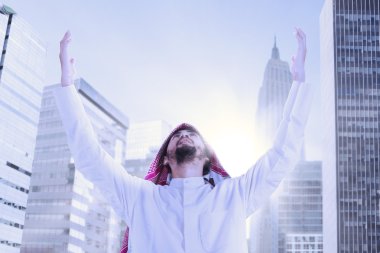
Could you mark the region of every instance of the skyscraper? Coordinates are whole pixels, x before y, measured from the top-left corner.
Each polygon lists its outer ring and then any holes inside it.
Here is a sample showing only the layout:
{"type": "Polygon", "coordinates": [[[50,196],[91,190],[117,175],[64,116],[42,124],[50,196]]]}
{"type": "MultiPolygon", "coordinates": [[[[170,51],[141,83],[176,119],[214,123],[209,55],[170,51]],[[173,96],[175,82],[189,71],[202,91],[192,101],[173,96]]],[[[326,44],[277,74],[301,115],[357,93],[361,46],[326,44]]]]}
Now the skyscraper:
{"type": "Polygon", "coordinates": [[[380,153],[379,142],[380,137],[379,124],[380,110],[379,106],[380,94],[380,50],[379,40],[380,4],[378,0],[326,0],[320,16],[321,52],[321,78],[323,101],[323,110],[325,130],[324,134],[323,173],[323,198],[324,246],[326,252],[380,252],[380,223],[379,206],[380,172],[379,157],[380,153]]]}
{"type": "MultiPolygon", "coordinates": [[[[291,86],[292,80],[289,65],[286,61],[281,61],[279,50],[277,46],[277,42],[275,37],[274,41],[274,45],[271,52],[271,57],[268,61],[265,69],[263,83],[259,90],[258,105],[255,117],[255,124],[260,137],[260,143],[264,144],[263,150],[270,148],[278,126],[281,120],[284,106],[291,86]]],[[[270,211],[273,206],[269,203],[251,217],[251,252],[272,252],[272,250],[277,250],[277,239],[274,237],[278,235],[277,228],[274,212],[270,211]]]]}
{"type": "MultiPolygon", "coordinates": [[[[53,95],[53,91],[58,85],[44,87],[38,131],[30,190],[27,206],[25,225],[22,241],[21,252],[118,252],[125,226],[113,211],[96,187],[81,174],[75,167],[75,161],[72,160],[65,133],[53,95]]],[[[126,144],[126,134],[129,124],[127,118],[83,79],[76,79],[75,84],[102,147],[119,163],[123,162],[126,144]]]]}
{"type": "Polygon", "coordinates": [[[280,54],[276,44],[276,37],[273,45],[271,57],[268,61],[265,70],[263,82],[259,92],[258,105],[256,115],[256,124],[258,127],[260,134],[263,138],[263,142],[268,144],[268,149],[270,144],[271,144],[282,117],[283,109],[292,83],[292,79],[288,62],[280,60],[280,54]]]}
{"type": "Polygon", "coordinates": [[[301,161],[296,167],[283,181],[278,189],[267,205],[262,208],[257,214],[252,217],[251,240],[251,253],[269,252],[276,253],[310,252],[319,253],[323,253],[322,232],[322,193],[321,170],[321,161],[301,161]]]}
{"type": "Polygon", "coordinates": [[[276,207],[278,224],[278,253],[306,252],[323,253],[322,232],[322,192],[321,161],[301,161],[288,177],[284,179],[275,203],[276,207]]]}
{"type": "MultiPolygon", "coordinates": [[[[301,162],[297,164],[296,168],[286,177],[268,203],[264,206],[251,217],[250,246],[251,253],[269,252],[274,253],[307,252],[322,252],[322,209],[321,176],[321,163],[317,161],[304,161],[304,147],[301,156],[301,162]]],[[[258,110],[256,116],[257,122],[261,134],[268,145],[272,142],[281,119],[285,103],[292,83],[292,79],[288,63],[280,60],[278,49],[275,42],[272,52],[272,56],[266,67],[263,84],[260,89],[258,110]]]]}
{"type": "Polygon", "coordinates": [[[41,93],[44,82],[46,53],[46,47],[39,37],[30,25],[20,17],[10,8],[3,5],[0,9],[0,40],[2,50],[0,66],[0,164],[0,252],[6,252],[15,253],[20,251],[25,214],[34,154],[34,150],[41,99],[41,93]]]}

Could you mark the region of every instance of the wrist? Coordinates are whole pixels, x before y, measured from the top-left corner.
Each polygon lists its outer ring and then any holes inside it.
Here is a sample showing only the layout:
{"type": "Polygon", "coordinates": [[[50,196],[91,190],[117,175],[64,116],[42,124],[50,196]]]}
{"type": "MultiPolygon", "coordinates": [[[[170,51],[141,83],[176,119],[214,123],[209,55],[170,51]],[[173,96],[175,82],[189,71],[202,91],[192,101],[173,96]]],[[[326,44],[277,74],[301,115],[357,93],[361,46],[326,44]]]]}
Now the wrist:
{"type": "Polygon", "coordinates": [[[293,76],[293,80],[295,81],[304,82],[305,80],[305,71],[304,66],[298,66],[292,69],[294,70],[292,72],[293,76]]]}
{"type": "Polygon", "coordinates": [[[65,77],[61,77],[61,86],[68,86],[73,84],[72,78],[65,77]]]}

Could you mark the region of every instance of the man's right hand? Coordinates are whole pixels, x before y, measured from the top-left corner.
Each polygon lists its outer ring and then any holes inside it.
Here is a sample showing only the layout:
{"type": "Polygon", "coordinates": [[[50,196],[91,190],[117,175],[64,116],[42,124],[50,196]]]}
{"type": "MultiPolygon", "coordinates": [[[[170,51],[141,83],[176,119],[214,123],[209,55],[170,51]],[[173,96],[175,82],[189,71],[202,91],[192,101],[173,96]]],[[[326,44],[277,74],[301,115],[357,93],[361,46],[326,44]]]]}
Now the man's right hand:
{"type": "Polygon", "coordinates": [[[67,86],[73,84],[74,75],[75,75],[74,63],[74,59],[69,57],[68,46],[71,40],[71,36],[70,31],[67,31],[64,36],[60,42],[60,53],[59,55],[61,67],[61,85],[63,86],[67,86]]]}

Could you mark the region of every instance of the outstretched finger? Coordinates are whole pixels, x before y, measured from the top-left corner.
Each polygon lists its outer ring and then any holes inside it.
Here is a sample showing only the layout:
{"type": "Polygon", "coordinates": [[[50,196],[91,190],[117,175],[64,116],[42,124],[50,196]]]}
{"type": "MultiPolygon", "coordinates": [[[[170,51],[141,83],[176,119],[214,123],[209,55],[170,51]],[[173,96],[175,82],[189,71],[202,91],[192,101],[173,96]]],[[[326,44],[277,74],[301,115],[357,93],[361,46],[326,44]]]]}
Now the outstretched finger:
{"type": "Polygon", "coordinates": [[[300,29],[298,27],[296,35],[297,37],[297,39],[302,39],[302,34],[300,29]]]}
{"type": "Polygon", "coordinates": [[[299,29],[299,31],[300,35],[304,38],[306,38],[306,35],[302,29],[299,29]]]}
{"type": "Polygon", "coordinates": [[[298,32],[298,34],[303,41],[306,41],[306,34],[302,31],[304,30],[299,29],[298,32]]]}
{"type": "Polygon", "coordinates": [[[62,44],[66,44],[69,43],[71,40],[71,35],[70,31],[67,31],[60,42],[61,46],[62,44]]]}
{"type": "Polygon", "coordinates": [[[68,29],[65,33],[63,38],[66,39],[71,37],[71,33],[68,29]]]}

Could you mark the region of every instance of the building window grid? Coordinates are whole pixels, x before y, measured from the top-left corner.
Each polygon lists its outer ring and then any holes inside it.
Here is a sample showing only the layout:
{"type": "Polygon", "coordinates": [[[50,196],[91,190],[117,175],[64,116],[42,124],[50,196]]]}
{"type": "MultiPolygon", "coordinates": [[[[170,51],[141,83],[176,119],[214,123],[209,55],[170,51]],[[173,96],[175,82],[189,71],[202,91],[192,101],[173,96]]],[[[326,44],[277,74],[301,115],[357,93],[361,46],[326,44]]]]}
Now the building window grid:
{"type": "MultiPolygon", "coordinates": [[[[375,219],[375,225],[376,223],[374,230],[376,236],[377,234],[377,224],[379,224],[379,222],[377,219],[377,214],[374,215],[375,219]]],[[[374,178],[377,178],[376,171],[376,164],[374,161],[373,166],[373,174],[374,178]]],[[[372,137],[373,138],[372,140],[374,144],[376,141],[375,131],[373,128],[372,137]]],[[[379,49],[378,46],[379,41],[377,40],[376,39],[375,48],[375,52],[378,52],[379,49]]],[[[376,111],[378,112],[377,117],[377,122],[379,122],[379,108],[377,103],[377,107],[376,111]]],[[[377,75],[373,75],[375,76],[371,77],[375,80],[374,81],[373,83],[377,84],[377,75]]],[[[378,64],[378,59],[376,59],[374,63],[376,68],[379,67],[378,64]]],[[[372,89],[372,94],[375,95],[375,90],[376,86],[373,86],[372,89]]],[[[374,21],[373,27],[375,27],[375,25],[379,26],[378,21],[377,23],[374,19],[373,23],[374,21]]],[[[376,208],[380,215],[380,210],[379,204],[376,208]]],[[[372,98],[374,102],[375,100],[378,104],[378,99],[375,99],[373,95],[372,98]]],[[[374,185],[374,189],[376,189],[378,186],[375,181],[374,185]]],[[[377,31],[377,36],[379,36],[379,31],[377,31]]],[[[378,153],[376,157],[380,157],[378,153]]],[[[378,8],[377,13],[380,13],[378,8]]],[[[377,241],[378,237],[374,240],[377,241]]],[[[375,8],[372,9],[375,11],[375,8]]],[[[378,152],[380,151],[377,148],[378,152]]],[[[377,7],[379,8],[379,4],[377,7]]],[[[375,148],[372,150],[376,150],[375,148]]],[[[376,195],[376,197],[380,197],[378,196],[376,195]]],[[[371,103],[374,104],[375,102],[371,103]]],[[[379,131],[379,129],[376,130],[379,131]]]]}
{"type": "MultiPolygon", "coordinates": [[[[341,186],[340,179],[337,183],[338,190],[339,194],[342,192],[340,188],[341,188],[341,186]]],[[[341,228],[340,223],[341,225],[341,219],[339,214],[338,217],[338,232],[341,228]]],[[[339,37],[335,38],[338,42],[337,44],[340,45],[341,43],[341,36],[337,36],[339,37]]],[[[338,212],[340,213],[341,206],[340,205],[340,201],[336,204],[338,204],[338,212]]],[[[341,138],[338,138],[337,141],[338,148],[340,146],[340,142],[341,138]]],[[[343,75],[341,72],[340,74],[338,68],[336,71],[338,72],[337,74],[339,75],[343,75]]],[[[338,67],[338,63],[336,59],[335,62],[336,60],[335,64],[337,64],[334,66],[338,67]]],[[[339,122],[338,120],[338,124],[342,124],[344,126],[343,122],[339,122]]],[[[338,22],[337,19],[335,23],[337,26],[338,22]]],[[[337,89],[340,89],[341,87],[342,86],[338,86],[337,89]]],[[[338,52],[335,53],[337,54],[340,52],[336,49],[338,52]]],[[[345,30],[345,29],[343,29],[343,35],[345,30]]],[[[338,94],[341,94],[341,92],[338,92],[338,94]]],[[[344,28],[344,26],[342,27],[344,28]]],[[[345,64],[344,62],[343,64],[345,64]]],[[[338,46],[337,47],[338,49],[338,46]]],[[[336,58],[337,60],[337,57],[336,58]]],[[[343,119],[344,121],[344,118],[343,119]]],[[[339,136],[339,133],[338,134],[339,136]]],[[[339,155],[340,157],[340,154],[339,155]]]]}
{"type": "MultiPolygon", "coordinates": [[[[379,116],[379,115],[370,111],[370,109],[375,109],[367,104],[360,103],[367,117],[360,117],[356,111],[354,113],[354,119],[364,121],[364,128],[357,129],[358,131],[358,144],[356,149],[351,151],[355,156],[355,161],[351,170],[357,175],[362,173],[360,172],[363,171],[364,176],[361,180],[355,181],[351,176],[350,185],[348,183],[338,184],[338,191],[342,194],[341,190],[343,190],[343,198],[346,197],[345,195],[351,196],[351,200],[354,196],[354,191],[349,191],[349,188],[345,189],[347,187],[354,184],[355,182],[356,186],[361,186],[359,193],[358,199],[363,199],[363,197],[368,195],[365,188],[363,188],[366,184],[368,182],[367,177],[372,175],[372,178],[376,176],[375,166],[373,163],[361,162],[356,158],[361,158],[365,161],[370,161],[371,153],[364,152],[365,144],[363,141],[367,141],[367,138],[375,143],[375,139],[377,135],[375,135],[375,128],[369,129],[368,128],[369,121],[374,121],[377,117],[377,121],[379,116]],[[373,117],[373,119],[370,118],[373,117]]],[[[377,79],[377,74],[373,73],[367,73],[371,75],[359,75],[361,80],[359,82],[361,90],[366,92],[362,95],[357,97],[361,102],[365,98],[369,99],[370,104],[374,105],[374,96],[377,92],[374,90],[377,79]],[[367,87],[366,91],[364,85],[370,81],[372,81],[371,86],[373,87],[367,87]],[[375,80],[375,84],[374,83],[374,78],[375,80]],[[371,88],[370,91],[368,88],[371,88]]],[[[373,222],[368,215],[361,217],[358,214],[362,206],[356,205],[350,200],[348,203],[348,211],[352,211],[356,210],[355,216],[356,218],[356,224],[360,224],[359,223],[360,218],[364,218],[363,222],[366,224],[372,224],[373,222]]],[[[343,240],[343,244],[346,244],[346,241],[353,242],[352,233],[350,236],[349,231],[350,222],[347,227],[339,226],[338,229],[344,229],[342,238],[343,240]]],[[[376,33],[371,30],[374,28],[374,20],[370,19],[367,23],[369,29],[361,29],[361,33],[365,33],[365,37],[371,36],[371,35],[376,33]]],[[[361,45],[362,52],[366,52],[365,50],[370,51],[368,52],[373,60],[373,50],[377,50],[378,46],[375,42],[375,47],[369,48],[364,44],[361,45]]],[[[368,237],[368,230],[366,230],[365,235],[359,231],[355,231],[356,239],[361,235],[363,243],[363,237],[371,240],[370,244],[372,245],[372,240],[377,240],[372,236],[368,237]]],[[[356,71],[352,75],[348,75],[350,85],[349,86],[349,91],[354,90],[355,86],[353,82],[358,77],[354,76],[357,74],[356,71]]],[[[338,207],[341,213],[338,217],[339,224],[343,225],[342,221],[348,217],[342,216],[345,212],[341,212],[340,208],[346,209],[342,207],[338,207]]],[[[363,24],[362,20],[367,16],[363,14],[364,9],[359,10],[361,19],[358,21],[363,24]]],[[[346,38],[346,32],[355,32],[356,36],[360,31],[351,31],[347,29],[343,29],[343,37],[346,38]]],[[[342,170],[346,170],[348,175],[349,168],[347,163],[347,165],[343,163],[341,169],[342,170]]],[[[353,47],[351,47],[346,51],[350,54],[355,52],[353,47]]],[[[367,205],[372,206],[372,200],[368,198],[368,204],[365,200],[364,204],[367,205]]],[[[371,190],[376,188],[375,182],[371,182],[371,190]]],[[[348,117],[344,117],[342,124],[344,127],[348,124],[344,124],[348,117]]],[[[343,38],[339,37],[335,39],[341,44],[343,38]]],[[[343,141],[343,137],[341,140],[340,138],[336,141],[338,142],[338,146],[343,145],[339,142],[343,141]]],[[[378,65],[377,61],[373,62],[371,61],[369,67],[372,67],[372,64],[378,65]]],[[[345,87],[342,87],[342,84],[338,84],[338,89],[342,89],[342,92],[345,87]]],[[[339,78],[339,75],[343,76],[345,74],[338,71],[337,75],[339,78]]],[[[346,3],[348,2],[341,1],[337,8],[339,8],[342,3],[346,3]]],[[[359,63],[363,64],[363,59],[364,58],[360,57],[361,62],[359,63]]],[[[351,7],[353,7],[353,3],[354,2],[350,1],[351,7]]],[[[369,10],[374,11],[373,5],[369,10]]],[[[376,226],[374,226],[375,232],[374,234],[376,235],[376,226]]],[[[351,98],[350,103],[354,102],[351,98]]],[[[377,224],[376,219],[375,215],[375,224],[377,224]]],[[[376,100],[377,104],[378,109],[378,100],[376,100]]],[[[352,11],[350,11],[350,15],[352,15],[352,11]]],[[[365,4],[369,3],[366,0],[365,4]]],[[[366,7],[364,4],[364,8],[367,9],[366,7]]],[[[362,7],[363,9],[363,5],[359,5],[362,7]]],[[[379,8],[378,4],[376,8],[379,8]]],[[[344,138],[348,139],[348,136],[344,138]]],[[[350,157],[346,157],[350,160],[350,157]]],[[[373,147],[376,148],[375,144],[373,147]]],[[[358,28],[354,26],[355,29],[358,28]]],[[[365,41],[370,41],[369,39],[365,41]]],[[[343,63],[346,65],[346,62],[343,63]]],[[[376,209],[378,208],[376,205],[376,209]]],[[[347,112],[348,110],[344,111],[347,112]]],[[[345,26],[345,24],[342,25],[345,26]]],[[[344,250],[344,248],[341,249],[344,250]]]]}
{"type": "MultiPolygon", "coordinates": [[[[371,129],[369,129],[368,120],[365,120],[365,128],[363,129],[365,136],[365,140],[370,139],[371,137],[371,129]]],[[[369,41],[372,33],[372,25],[370,20],[369,23],[369,29],[366,30],[367,37],[367,41],[369,41]]],[[[364,146],[363,148],[364,154],[366,158],[365,161],[366,161],[370,158],[371,154],[370,153],[366,151],[365,146],[366,148],[366,142],[364,142],[364,146]]],[[[371,117],[370,112],[372,111],[371,110],[370,106],[365,104],[364,107],[366,112],[368,112],[368,119],[371,117]]],[[[369,178],[372,178],[373,175],[372,168],[371,164],[368,164],[368,168],[367,168],[369,172],[369,178]]],[[[373,82],[368,82],[370,80],[367,80],[369,90],[367,93],[373,90],[373,82]]],[[[370,183],[370,189],[366,196],[371,196],[371,192],[374,188],[372,183],[370,180],[369,185],[370,183]]],[[[374,74],[373,72],[370,76],[367,76],[367,79],[372,79],[374,74]]],[[[369,197],[370,207],[372,207],[372,199],[373,198],[369,197]]],[[[372,221],[372,217],[367,215],[368,219],[370,220],[369,225],[372,221]]],[[[372,246],[373,237],[371,234],[369,240],[370,239],[371,244],[372,246]]],[[[372,69],[372,60],[368,65],[368,67],[372,69]]],[[[370,52],[371,56],[373,55],[373,51],[376,49],[374,47],[370,52]]],[[[368,97],[371,103],[372,96],[368,97]]],[[[365,180],[367,182],[361,182],[364,183],[368,183],[368,181],[366,177],[365,180]]],[[[367,4],[371,5],[371,1],[367,4]]],[[[365,163],[366,168],[368,163],[365,163]]],[[[371,12],[372,8],[372,5],[370,9],[371,12]]],[[[359,243],[362,244],[363,240],[359,243]]],[[[370,231],[370,235],[371,233],[373,231],[370,231]]],[[[369,251],[370,249],[372,247],[369,247],[369,251]]],[[[356,232],[359,234],[359,231],[356,232]]],[[[366,250],[365,248],[362,250],[366,250]]],[[[372,230],[372,228],[369,229],[372,230]]]]}
{"type": "MultiPolygon", "coordinates": [[[[379,214],[380,216],[380,203],[379,203],[377,212],[379,213],[377,214],[375,214],[375,224],[376,222],[375,228],[375,232],[376,236],[378,233],[377,228],[378,226],[376,225],[380,223],[376,218],[379,214]]],[[[379,99],[375,99],[377,106],[376,104],[378,114],[377,116],[377,120],[378,124],[379,124],[380,120],[379,118],[380,110],[379,103],[379,99]]],[[[375,48],[376,52],[380,52],[380,48],[379,41],[376,41],[375,48]]],[[[379,140],[378,141],[377,146],[378,144],[376,157],[379,159],[380,155],[379,140]]],[[[376,57],[377,60],[375,62],[377,68],[380,68],[379,63],[378,65],[379,61],[376,57]]],[[[380,13],[380,5],[377,5],[377,13],[380,13]]],[[[374,174],[375,178],[378,178],[380,175],[376,175],[376,168],[374,168],[375,173],[374,174]]],[[[378,75],[375,75],[375,81],[376,85],[378,82],[378,78],[377,80],[378,75]]],[[[373,135],[374,139],[374,143],[376,140],[376,135],[375,130],[373,135]]],[[[380,192],[378,192],[377,198],[380,198],[380,192]]],[[[379,166],[379,162],[377,162],[378,166],[378,170],[380,169],[379,166]]],[[[379,131],[380,129],[379,130],[380,125],[378,125],[378,129],[376,130],[379,131]]],[[[378,30],[378,35],[379,37],[380,33],[378,30]]],[[[380,183],[376,183],[378,184],[377,186],[378,188],[380,183]]],[[[375,165],[377,163],[374,163],[374,167],[375,165]]],[[[380,248],[376,249],[379,250],[379,249],[380,248]]]]}
{"type": "MultiPolygon", "coordinates": [[[[344,191],[349,193],[347,198],[351,201],[348,201],[348,209],[344,208],[343,212],[342,212],[345,217],[347,226],[345,226],[346,242],[350,243],[350,236],[353,235],[349,233],[350,227],[354,218],[350,215],[345,215],[346,211],[347,212],[353,213],[355,207],[352,200],[354,196],[353,197],[352,191],[349,191],[350,187],[354,187],[354,182],[357,189],[357,183],[354,179],[352,175],[357,173],[356,168],[358,166],[354,166],[351,168],[349,166],[345,166],[346,169],[349,176],[349,181],[347,187],[344,191]],[[350,168],[352,171],[350,174],[350,168]],[[351,212],[348,210],[352,210],[351,212]]],[[[349,105],[352,106],[352,100],[356,100],[356,92],[354,83],[357,75],[360,73],[360,68],[361,64],[359,65],[355,60],[354,64],[354,68],[358,70],[353,73],[353,78],[349,77],[349,94],[355,94],[355,99],[350,98],[349,105]]],[[[353,113],[354,121],[357,122],[358,118],[357,119],[358,114],[357,110],[350,111],[348,106],[345,109],[347,113],[353,113]]],[[[354,57],[355,53],[354,49],[355,45],[355,42],[350,42],[353,44],[353,48],[349,51],[354,57]]],[[[352,158],[358,157],[358,154],[354,155],[352,153],[358,151],[355,149],[350,151],[352,158]]],[[[344,131],[346,133],[350,130],[346,128],[344,131]]],[[[355,32],[354,36],[357,37],[358,32],[355,32]]],[[[359,58],[361,62],[363,57],[359,56],[359,58]]],[[[349,2],[352,6],[353,1],[349,2]]],[[[347,126],[347,122],[345,122],[345,126],[347,126]]],[[[355,158],[355,162],[358,160],[355,158]]],[[[355,179],[357,176],[355,174],[355,179]]]]}
{"type": "MultiPolygon", "coordinates": [[[[363,241],[363,234],[362,232],[360,236],[358,232],[353,236],[356,236],[356,240],[356,244],[361,243],[362,245],[363,241]],[[361,237],[359,241],[359,236],[361,237]]],[[[356,153],[356,157],[360,157],[360,154],[362,149],[361,144],[362,146],[361,136],[360,138],[359,145],[360,145],[359,149],[354,149],[356,153]]],[[[358,175],[357,171],[359,170],[357,168],[361,166],[360,163],[358,165],[358,159],[355,159],[355,170],[356,178],[355,176],[356,179],[358,175]]],[[[368,76],[369,75],[362,75],[363,79],[360,83],[360,87],[364,90],[364,86],[365,80],[368,76]]],[[[361,121],[358,117],[361,115],[358,115],[356,109],[355,111],[355,122],[361,121]]],[[[355,210],[357,215],[356,224],[359,224],[359,220],[358,215],[359,210],[355,210]]],[[[362,104],[362,96],[359,96],[359,105],[362,104]]],[[[363,65],[363,57],[361,54],[361,61],[360,63],[362,67],[363,65]]],[[[362,196],[360,191],[358,197],[363,200],[363,194],[362,196]]],[[[364,42],[362,45],[362,53],[364,49],[365,50],[364,46],[364,42]]],[[[365,33],[364,37],[366,37],[366,30],[368,29],[364,29],[364,33],[365,33]]],[[[363,15],[360,16],[362,16],[361,23],[364,23],[363,22],[363,15]]],[[[360,182],[360,189],[362,188],[362,184],[360,182]]],[[[356,32],[357,37],[359,33],[360,32],[356,32]]],[[[359,131],[362,131],[363,127],[362,129],[361,127],[359,131]]],[[[356,189],[358,189],[358,185],[356,185],[356,189]]],[[[350,242],[354,245],[355,242],[350,242]]],[[[363,13],[362,11],[359,12],[363,13]]],[[[354,232],[356,232],[355,229],[354,232]]]]}

